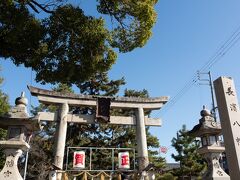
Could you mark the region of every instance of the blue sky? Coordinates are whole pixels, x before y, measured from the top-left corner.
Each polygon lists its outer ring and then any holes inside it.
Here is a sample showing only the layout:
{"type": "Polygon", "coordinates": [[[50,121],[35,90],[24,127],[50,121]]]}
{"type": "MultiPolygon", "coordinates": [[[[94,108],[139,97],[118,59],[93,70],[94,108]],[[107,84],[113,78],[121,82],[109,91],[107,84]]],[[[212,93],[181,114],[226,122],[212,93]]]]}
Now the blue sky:
{"type": "MultiPolygon", "coordinates": [[[[236,0],[180,0],[160,0],[156,6],[158,14],[157,22],[153,29],[153,35],[146,45],[142,48],[136,49],[132,52],[124,54],[119,54],[117,62],[112,68],[110,75],[113,79],[117,79],[121,77],[125,77],[127,84],[121,88],[120,96],[125,88],[138,90],[147,89],[152,97],[163,96],[169,96],[173,99],[179,92],[210,59],[217,51],[221,46],[234,32],[240,25],[240,18],[239,13],[240,5],[240,1],[236,0]]],[[[171,139],[175,136],[177,131],[185,124],[189,130],[197,123],[200,117],[199,113],[203,105],[211,106],[210,91],[209,86],[196,83],[183,95],[179,98],[174,105],[162,112],[156,111],[152,113],[152,117],[158,117],[163,119],[163,125],[159,128],[151,128],[151,132],[158,137],[161,145],[169,147],[171,144],[171,139]]],[[[4,92],[8,94],[10,98],[10,103],[13,104],[16,97],[20,95],[21,91],[25,91],[28,98],[31,104],[37,104],[37,98],[31,97],[26,87],[28,83],[38,87],[50,89],[50,85],[43,86],[34,82],[34,72],[23,67],[16,67],[9,61],[1,60],[1,65],[2,69],[1,74],[5,80],[2,86],[4,92]]],[[[237,91],[240,92],[240,42],[238,42],[210,68],[203,72],[211,71],[213,81],[220,76],[230,76],[234,79],[237,91]]],[[[169,162],[173,161],[170,156],[173,151],[171,147],[167,154],[161,156],[166,157],[169,162]]],[[[84,0],[79,3],[84,5],[84,0]]]]}

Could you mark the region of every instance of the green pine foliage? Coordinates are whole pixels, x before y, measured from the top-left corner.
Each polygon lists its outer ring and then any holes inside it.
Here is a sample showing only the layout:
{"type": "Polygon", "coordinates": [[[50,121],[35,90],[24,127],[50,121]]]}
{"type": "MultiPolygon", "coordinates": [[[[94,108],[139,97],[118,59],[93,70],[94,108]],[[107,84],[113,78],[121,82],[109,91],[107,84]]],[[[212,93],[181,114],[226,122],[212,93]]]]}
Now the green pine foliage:
{"type": "Polygon", "coordinates": [[[107,72],[96,72],[94,75],[89,78],[89,80],[83,82],[79,82],[78,81],[77,86],[79,89],[81,94],[88,95],[97,95],[110,96],[114,96],[118,93],[120,86],[125,85],[125,81],[123,77],[120,79],[114,80],[110,80],[107,72]]]}
{"type": "MultiPolygon", "coordinates": [[[[8,96],[0,89],[0,116],[2,116],[9,111],[10,107],[8,100],[8,96]]],[[[0,169],[2,169],[4,165],[5,161],[5,156],[2,150],[0,148],[0,169]]],[[[6,138],[7,134],[6,130],[0,128],[0,140],[4,140],[6,138]]],[[[3,80],[3,78],[0,78],[0,85],[2,84],[3,80]]]]}
{"type": "Polygon", "coordinates": [[[177,179],[173,174],[168,172],[169,173],[166,173],[157,178],[159,180],[176,180],[177,179]]]}
{"type": "Polygon", "coordinates": [[[197,149],[199,148],[199,142],[195,140],[195,138],[189,135],[185,125],[183,125],[181,129],[177,132],[177,137],[172,138],[172,145],[175,149],[177,153],[178,154],[172,154],[173,159],[178,162],[180,162],[180,168],[173,171],[173,174],[177,176],[180,179],[184,177],[191,177],[195,176],[196,177],[200,176],[205,167],[205,164],[200,154],[197,153],[197,149]]]}
{"type": "MultiPolygon", "coordinates": [[[[6,158],[4,152],[3,153],[2,149],[0,149],[0,168],[1,170],[4,166],[6,158]]],[[[7,134],[6,130],[5,130],[1,128],[0,129],[0,140],[5,140],[5,139],[7,135],[7,134]]]]}
{"type": "MultiPolygon", "coordinates": [[[[136,131],[134,127],[127,125],[122,126],[114,125],[103,124],[81,125],[74,125],[68,127],[67,142],[67,146],[92,147],[103,147],[108,148],[106,147],[121,148],[136,148],[136,131]]],[[[163,168],[165,161],[157,156],[158,152],[154,150],[149,149],[150,162],[155,164],[159,169],[163,168]]],[[[148,145],[149,148],[159,148],[159,143],[157,138],[149,132],[149,127],[147,127],[146,130],[148,145]]],[[[145,90],[141,91],[129,90],[125,90],[125,97],[148,97],[148,92],[145,90]]],[[[130,116],[134,114],[133,110],[118,109],[111,112],[111,115],[115,115],[130,116]]],[[[104,164],[98,163],[98,168],[104,168],[104,169],[108,166],[111,161],[109,161],[104,164]]],[[[84,93],[90,92],[94,92],[91,88],[92,83],[87,84],[91,86],[86,86],[86,92],[84,93]]],[[[79,112],[84,113],[91,113],[95,109],[86,110],[88,111],[79,110],[79,112]]],[[[107,157],[109,153],[107,153],[101,152],[102,153],[100,157],[107,157]]],[[[101,92],[100,90],[94,93],[99,95],[101,92]]],[[[97,88],[101,90],[101,86],[97,88]]],[[[83,92],[83,89],[79,89],[83,92]]],[[[106,94],[109,95],[107,91],[106,94]]],[[[98,81],[91,81],[96,82],[98,81]]]]}
{"type": "MultiPolygon", "coordinates": [[[[8,112],[8,111],[10,108],[10,106],[8,100],[8,96],[3,92],[2,91],[0,88],[0,114],[1,116],[8,112]]],[[[0,78],[0,85],[2,84],[3,80],[3,78],[0,78]]]]}
{"type": "Polygon", "coordinates": [[[153,9],[158,0],[136,0],[132,1],[110,0],[96,0],[96,3],[92,3],[96,8],[96,13],[90,14],[84,11],[78,3],[73,4],[71,0],[52,0],[46,1],[24,0],[0,0],[0,57],[10,60],[17,65],[23,64],[26,67],[31,67],[36,73],[36,81],[43,83],[55,83],[76,84],[83,83],[90,80],[97,72],[101,74],[109,70],[116,61],[117,57],[116,49],[120,52],[128,52],[138,47],[144,46],[152,34],[151,30],[156,20],[156,11],[153,9]],[[111,27],[106,21],[111,17],[111,27]]]}

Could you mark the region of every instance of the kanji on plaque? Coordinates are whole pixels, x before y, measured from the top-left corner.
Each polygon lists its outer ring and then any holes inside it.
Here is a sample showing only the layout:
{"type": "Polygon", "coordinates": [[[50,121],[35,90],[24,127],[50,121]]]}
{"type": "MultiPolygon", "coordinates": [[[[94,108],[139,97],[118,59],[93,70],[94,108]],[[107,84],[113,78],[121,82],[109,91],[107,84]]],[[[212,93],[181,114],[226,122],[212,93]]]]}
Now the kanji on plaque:
{"type": "Polygon", "coordinates": [[[129,152],[120,152],[118,156],[119,158],[119,168],[122,169],[129,169],[130,167],[129,152]]]}
{"type": "Polygon", "coordinates": [[[233,126],[238,125],[240,128],[240,123],[237,121],[236,120],[233,124],[233,126]]]}
{"type": "MultiPolygon", "coordinates": [[[[231,77],[225,77],[223,76],[214,81],[214,86],[219,114],[220,119],[221,123],[221,127],[224,140],[224,143],[226,154],[228,154],[227,159],[228,166],[231,179],[232,180],[239,180],[240,174],[240,140],[239,129],[240,125],[239,112],[239,106],[237,94],[233,80],[231,77]]],[[[216,173],[220,176],[224,176],[224,172],[217,169],[216,173]]]]}
{"type": "Polygon", "coordinates": [[[235,96],[234,93],[234,92],[231,87],[229,87],[228,86],[227,91],[226,93],[230,96],[233,95],[231,96],[235,96]]]}
{"type": "Polygon", "coordinates": [[[238,137],[237,136],[236,141],[239,147],[240,143],[240,138],[238,137]]]}
{"type": "Polygon", "coordinates": [[[83,151],[75,151],[74,153],[73,164],[73,168],[85,168],[85,152],[83,151]]]}
{"type": "Polygon", "coordinates": [[[235,103],[231,103],[230,106],[230,110],[233,111],[237,112],[237,105],[235,103]]]}

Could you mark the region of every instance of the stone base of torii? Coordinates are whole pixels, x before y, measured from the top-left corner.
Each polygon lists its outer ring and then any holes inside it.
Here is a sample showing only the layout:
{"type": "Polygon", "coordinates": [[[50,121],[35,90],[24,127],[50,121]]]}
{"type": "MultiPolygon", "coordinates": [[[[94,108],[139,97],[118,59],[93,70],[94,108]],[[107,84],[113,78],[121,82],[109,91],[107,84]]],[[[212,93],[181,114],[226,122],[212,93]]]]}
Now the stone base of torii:
{"type": "MultiPolygon", "coordinates": [[[[28,88],[33,96],[37,96],[40,103],[47,104],[53,104],[59,106],[59,112],[53,113],[40,112],[36,118],[43,121],[53,121],[57,122],[57,126],[56,135],[57,138],[56,143],[56,150],[54,160],[54,164],[59,170],[63,170],[63,163],[65,147],[66,135],[68,122],[75,123],[83,123],[87,124],[96,123],[94,115],[75,115],[69,114],[69,106],[80,107],[86,106],[91,107],[97,107],[97,98],[107,98],[111,99],[111,103],[110,108],[130,109],[135,111],[135,116],[129,117],[114,116],[110,116],[110,124],[127,125],[131,125],[136,126],[136,130],[138,159],[139,172],[143,172],[145,174],[144,170],[149,164],[147,144],[146,135],[146,126],[161,126],[161,120],[149,118],[144,115],[144,110],[155,110],[159,109],[168,101],[168,97],[149,98],[123,97],[110,97],[82,95],[70,94],[64,94],[57,92],[41,89],[35,87],[29,86],[28,88]]],[[[61,173],[58,173],[56,179],[61,180],[61,173]]]]}

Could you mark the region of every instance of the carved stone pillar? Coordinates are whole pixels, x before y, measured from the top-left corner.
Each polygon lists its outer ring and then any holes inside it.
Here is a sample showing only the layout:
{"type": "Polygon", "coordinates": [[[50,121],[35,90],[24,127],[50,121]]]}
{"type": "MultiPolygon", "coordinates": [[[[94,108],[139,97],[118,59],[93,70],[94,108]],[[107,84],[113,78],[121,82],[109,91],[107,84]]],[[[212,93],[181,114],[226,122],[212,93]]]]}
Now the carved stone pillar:
{"type": "Polygon", "coordinates": [[[197,150],[199,154],[201,154],[207,162],[208,167],[205,173],[202,178],[202,179],[207,180],[230,180],[230,179],[229,175],[225,173],[223,169],[221,167],[219,162],[220,154],[224,152],[225,148],[223,147],[219,141],[219,137],[221,134],[221,127],[220,123],[216,122],[213,116],[204,106],[203,110],[200,113],[202,117],[199,121],[199,125],[198,123],[189,133],[189,135],[191,135],[195,137],[200,137],[201,139],[201,147],[197,150]]]}
{"type": "Polygon", "coordinates": [[[226,77],[219,77],[218,79],[214,81],[215,92],[216,96],[219,113],[221,123],[222,127],[222,131],[224,139],[225,149],[226,147],[226,153],[229,171],[231,179],[232,180],[239,180],[240,178],[240,133],[239,135],[240,129],[240,113],[237,92],[233,81],[232,78],[226,77]]]}
{"type": "Polygon", "coordinates": [[[230,180],[230,179],[229,175],[225,173],[225,172],[221,167],[219,162],[220,154],[221,153],[208,153],[203,155],[208,164],[208,168],[206,172],[205,173],[202,178],[205,180],[230,180]]]}
{"type": "Polygon", "coordinates": [[[18,165],[18,160],[19,158],[22,154],[23,153],[21,149],[18,150],[14,149],[5,149],[4,151],[6,155],[7,158],[6,159],[5,165],[1,172],[0,173],[0,179],[13,180],[23,180],[23,179],[18,170],[17,163],[18,165]]]}

